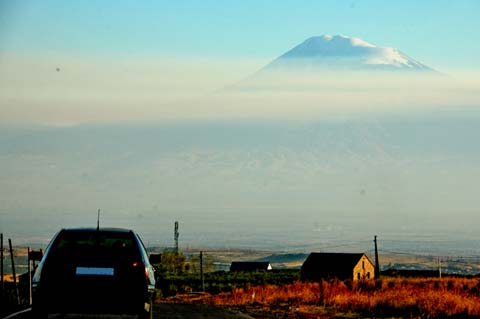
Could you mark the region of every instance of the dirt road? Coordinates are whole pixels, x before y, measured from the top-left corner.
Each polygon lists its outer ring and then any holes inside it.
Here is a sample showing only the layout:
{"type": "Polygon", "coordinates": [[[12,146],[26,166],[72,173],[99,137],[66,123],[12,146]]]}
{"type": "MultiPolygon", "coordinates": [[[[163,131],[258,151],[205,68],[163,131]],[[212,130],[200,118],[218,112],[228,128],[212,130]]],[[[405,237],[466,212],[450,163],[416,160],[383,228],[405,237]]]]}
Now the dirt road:
{"type": "MultiPolygon", "coordinates": [[[[237,313],[219,308],[211,305],[199,304],[184,304],[177,303],[173,304],[154,304],[154,319],[230,319],[252,319],[254,318],[241,313],[237,313]]],[[[4,318],[6,319],[33,319],[30,310],[25,310],[4,318]]],[[[93,318],[93,316],[82,316],[78,318],[86,319],[87,318],[93,318]]],[[[106,316],[102,316],[101,319],[110,319],[106,316]]],[[[118,316],[112,316],[111,319],[118,318],[118,316]]]]}
{"type": "Polygon", "coordinates": [[[200,304],[156,304],[154,307],[154,318],[157,319],[228,319],[254,319],[251,317],[241,313],[237,313],[219,308],[212,305],[200,304]]]}

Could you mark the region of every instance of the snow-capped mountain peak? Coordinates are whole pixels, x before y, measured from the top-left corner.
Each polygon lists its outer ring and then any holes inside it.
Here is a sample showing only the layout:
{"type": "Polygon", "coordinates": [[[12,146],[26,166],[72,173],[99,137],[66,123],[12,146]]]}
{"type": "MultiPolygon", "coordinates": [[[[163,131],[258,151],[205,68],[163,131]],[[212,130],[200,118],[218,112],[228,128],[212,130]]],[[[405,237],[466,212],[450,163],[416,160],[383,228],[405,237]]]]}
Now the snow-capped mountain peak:
{"type": "Polygon", "coordinates": [[[395,70],[426,71],[432,71],[432,69],[411,58],[397,49],[388,47],[380,47],[358,38],[350,37],[343,35],[323,35],[311,37],[282,55],[264,68],[264,70],[272,70],[276,69],[297,71],[301,70],[330,69],[355,70],[380,70],[391,71],[395,70]]]}
{"type": "Polygon", "coordinates": [[[346,83],[340,83],[331,80],[348,79],[353,83],[378,85],[377,81],[381,78],[381,84],[387,80],[402,81],[412,76],[424,79],[441,75],[442,74],[412,58],[395,48],[378,46],[358,38],[341,35],[326,35],[311,37],[286,52],[247,78],[227,88],[229,90],[253,91],[278,89],[283,90],[303,90],[316,89],[320,86],[331,85],[345,87],[346,83]]]}

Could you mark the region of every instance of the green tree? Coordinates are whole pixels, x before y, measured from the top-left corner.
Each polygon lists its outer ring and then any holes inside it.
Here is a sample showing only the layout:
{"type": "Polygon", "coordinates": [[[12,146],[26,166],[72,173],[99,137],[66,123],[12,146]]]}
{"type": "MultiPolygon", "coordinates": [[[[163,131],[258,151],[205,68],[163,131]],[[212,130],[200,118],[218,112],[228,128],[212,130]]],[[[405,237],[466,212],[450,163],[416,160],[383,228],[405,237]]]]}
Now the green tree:
{"type": "Polygon", "coordinates": [[[170,251],[163,251],[160,264],[154,265],[158,273],[163,274],[168,274],[166,273],[175,274],[181,274],[185,272],[186,258],[184,254],[170,251]]]}

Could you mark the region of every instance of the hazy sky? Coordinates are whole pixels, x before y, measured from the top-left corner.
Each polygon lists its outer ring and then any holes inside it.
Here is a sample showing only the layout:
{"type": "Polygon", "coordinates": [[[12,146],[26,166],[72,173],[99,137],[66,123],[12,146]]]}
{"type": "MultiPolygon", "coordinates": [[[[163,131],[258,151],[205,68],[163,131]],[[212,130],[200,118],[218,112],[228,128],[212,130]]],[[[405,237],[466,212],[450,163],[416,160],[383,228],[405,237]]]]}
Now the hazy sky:
{"type": "MultiPolygon", "coordinates": [[[[433,234],[442,240],[446,233],[472,238],[480,226],[478,190],[480,155],[478,151],[480,84],[480,44],[478,40],[480,1],[298,1],[47,1],[0,1],[0,230],[37,234],[44,243],[58,227],[88,225],[100,206],[109,225],[131,226],[154,238],[161,229],[162,240],[170,240],[172,222],[178,218],[189,231],[190,241],[205,244],[229,240],[228,245],[260,243],[276,247],[285,239],[302,244],[308,237],[315,245],[324,240],[370,239],[374,231],[398,238],[433,234]],[[342,34],[362,39],[375,45],[393,47],[448,76],[428,80],[369,78],[369,82],[340,76],[316,78],[314,90],[269,91],[258,94],[218,94],[220,90],[245,78],[307,38],[324,34],[342,34]]],[[[286,84],[302,84],[303,78],[288,78],[286,84]]]]}
{"type": "Polygon", "coordinates": [[[480,42],[476,40],[480,24],[477,14],[480,8],[478,1],[332,1],[264,1],[0,1],[0,122],[66,125],[90,122],[144,121],[185,118],[292,116],[330,108],[351,110],[357,104],[366,109],[376,109],[379,101],[383,107],[399,104],[405,109],[414,105],[428,106],[453,100],[462,105],[474,104],[479,93],[480,42]],[[342,34],[363,39],[376,45],[396,47],[415,59],[452,77],[456,83],[416,87],[410,83],[402,89],[391,92],[351,94],[342,94],[337,91],[325,92],[326,81],[331,88],[335,80],[323,78],[321,97],[304,96],[306,103],[297,102],[301,98],[294,95],[294,108],[272,106],[285,99],[268,100],[265,96],[255,102],[234,98],[218,99],[205,96],[248,77],[274,59],[309,37],[322,34],[342,34]]]}

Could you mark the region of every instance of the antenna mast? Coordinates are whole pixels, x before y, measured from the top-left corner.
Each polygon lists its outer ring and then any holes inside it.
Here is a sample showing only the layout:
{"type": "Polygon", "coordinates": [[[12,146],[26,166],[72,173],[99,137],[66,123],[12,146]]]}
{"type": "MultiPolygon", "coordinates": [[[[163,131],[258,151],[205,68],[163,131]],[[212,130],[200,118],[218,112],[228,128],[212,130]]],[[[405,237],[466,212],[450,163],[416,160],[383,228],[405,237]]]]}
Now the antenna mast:
{"type": "Polygon", "coordinates": [[[99,230],[99,226],[100,214],[100,209],[98,209],[97,216],[97,232],[99,230]]]}
{"type": "Polygon", "coordinates": [[[175,253],[178,254],[179,250],[178,242],[179,236],[179,225],[178,221],[175,221],[174,229],[174,233],[175,249],[175,253]]]}

